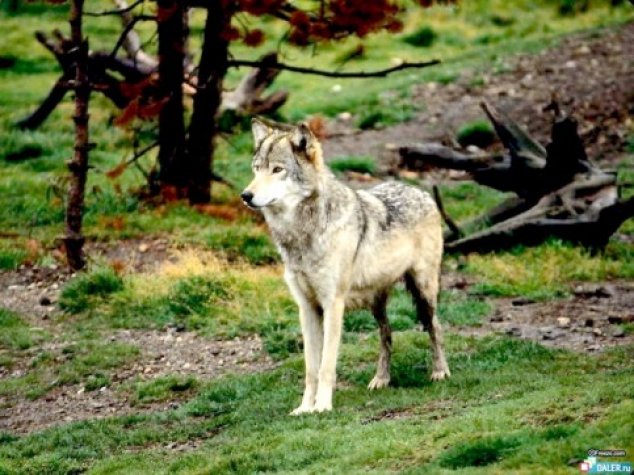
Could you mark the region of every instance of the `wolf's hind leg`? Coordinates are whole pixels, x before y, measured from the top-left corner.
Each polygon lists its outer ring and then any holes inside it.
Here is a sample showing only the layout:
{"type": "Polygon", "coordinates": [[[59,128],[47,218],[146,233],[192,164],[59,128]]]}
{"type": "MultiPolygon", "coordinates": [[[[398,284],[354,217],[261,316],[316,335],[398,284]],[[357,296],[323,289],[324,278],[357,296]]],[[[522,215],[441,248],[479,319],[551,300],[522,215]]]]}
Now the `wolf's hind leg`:
{"type": "Polygon", "coordinates": [[[392,346],[392,341],[391,330],[386,309],[388,296],[387,292],[383,292],[374,299],[372,311],[379,327],[380,339],[380,347],[379,358],[377,364],[377,370],[375,375],[367,387],[372,390],[387,387],[390,381],[390,365],[392,346]]]}
{"type": "Polygon", "coordinates": [[[436,309],[439,287],[438,274],[431,272],[432,275],[422,272],[413,271],[405,275],[406,285],[413,298],[416,309],[418,319],[429,333],[431,339],[433,363],[431,379],[435,381],[444,379],[450,376],[450,371],[445,356],[443,348],[443,338],[442,329],[436,313],[436,309]]]}

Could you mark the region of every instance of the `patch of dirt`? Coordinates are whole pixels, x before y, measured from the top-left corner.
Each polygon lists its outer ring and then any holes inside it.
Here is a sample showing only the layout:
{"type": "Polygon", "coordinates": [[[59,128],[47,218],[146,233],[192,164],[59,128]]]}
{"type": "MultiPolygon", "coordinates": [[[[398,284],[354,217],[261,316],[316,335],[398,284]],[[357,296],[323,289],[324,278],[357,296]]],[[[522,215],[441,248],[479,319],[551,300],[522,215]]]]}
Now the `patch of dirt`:
{"type": "MultiPolygon", "coordinates": [[[[31,325],[49,327],[52,319],[61,313],[57,305],[59,293],[65,282],[76,275],[63,266],[53,264],[48,266],[30,265],[22,265],[18,270],[0,272],[0,303],[2,307],[20,314],[28,320],[31,325]]],[[[128,239],[115,242],[86,242],[86,252],[91,262],[106,262],[118,271],[149,272],[166,261],[173,260],[173,251],[179,248],[169,243],[168,238],[158,237],[148,237],[141,239],[128,239]]]]}
{"type": "Polygon", "coordinates": [[[634,322],[634,282],[614,282],[616,283],[580,284],[573,289],[574,295],[569,298],[537,302],[521,298],[492,300],[495,310],[480,327],[460,327],[457,332],[464,335],[486,335],[492,332],[505,334],[538,342],[545,346],[591,353],[601,351],[608,347],[634,344],[634,334],[625,332],[621,325],[634,322]]]}
{"type": "MultiPolygon", "coordinates": [[[[634,22],[622,27],[595,33],[583,33],[564,38],[555,45],[537,54],[525,54],[504,59],[503,68],[507,71],[500,74],[490,72],[465,71],[456,82],[446,85],[434,83],[422,84],[414,88],[412,101],[424,109],[412,121],[384,129],[358,132],[352,129],[349,122],[337,121],[330,127],[336,135],[324,141],[325,157],[371,155],[386,161],[385,144],[400,146],[416,142],[441,142],[453,146],[456,131],[467,122],[486,118],[479,105],[484,100],[505,111],[544,145],[549,141],[552,114],[543,112],[543,108],[550,103],[554,92],[565,110],[572,111],[579,122],[579,129],[589,157],[593,159],[616,158],[623,152],[627,136],[634,126],[631,117],[634,112],[634,58],[631,47],[634,42],[634,22]]],[[[383,168],[389,168],[395,164],[382,163],[383,168]]]]}
{"type": "MultiPolygon", "coordinates": [[[[138,380],[145,381],[168,375],[191,375],[200,380],[208,380],[229,373],[252,373],[274,368],[274,363],[263,349],[260,337],[238,338],[227,341],[210,340],[192,333],[170,329],[166,332],[129,330],[116,332],[107,337],[107,341],[127,343],[137,346],[142,354],[133,364],[123,368],[117,368],[110,377],[112,384],[95,391],[86,391],[82,385],[69,385],[56,388],[37,400],[0,397],[0,429],[18,433],[27,433],[59,424],[83,420],[178,408],[178,399],[155,403],[135,405],[133,396],[126,389],[125,384],[138,380]]],[[[69,342],[47,344],[37,350],[34,355],[42,351],[60,352],[69,342]]],[[[22,376],[28,374],[28,364],[14,370],[8,376],[22,376]]]]}

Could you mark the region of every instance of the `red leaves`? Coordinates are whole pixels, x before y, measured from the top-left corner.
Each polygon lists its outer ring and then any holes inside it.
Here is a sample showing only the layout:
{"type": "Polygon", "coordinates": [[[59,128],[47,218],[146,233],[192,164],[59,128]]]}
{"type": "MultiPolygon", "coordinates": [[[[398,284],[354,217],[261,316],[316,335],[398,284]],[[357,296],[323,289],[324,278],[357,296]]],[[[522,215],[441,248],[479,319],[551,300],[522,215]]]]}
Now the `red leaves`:
{"type": "Polygon", "coordinates": [[[352,34],[363,37],[372,32],[381,29],[386,29],[392,32],[400,31],[403,23],[395,17],[401,10],[390,0],[332,0],[327,3],[327,8],[318,16],[311,16],[303,11],[295,11],[290,18],[291,30],[288,41],[301,46],[306,45],[312,41],[323,41],[340,38],[347,35],[352,34]]]}
{"type": "Polygon", "coordinates": [[[248,46],[254,47],[260,45],[264,40],[264,34],[262,30],[258,29],[254,29],[246,33],[243,42],[248,46]]]}
{"type": "Polygon", "coordinates": [[[269,14],[279,9],[285,2],[285,0],[242,0],[238,2],[237,1],[239,10],[244,11],[252,15],[256,16],[260,16],[265,14],[269,14]]]}
{"type": "Polygon", "coordinates": [[[168,100],[168,97],[158,97],[157,84],[158,79],[156,75],[152,75],[136,83],[129,83],[123,82],[119,85],[122,95],[131,100],[114,121],[115,125],[123,127],[130,123],[136,118],[148,120],[158,116],[161,110],[168,100]]]}
{"type": "Polygon", "coordinates": [[[168,20],[178,11],[179,7],[176,0],[171,7],[167,8],[159,6],[157,9],[157,22],[164,22],[168,20]]]}
{"type": "Polygon", "coordinates": [[[115,179],[119,177],[127,168],[129,164],[127,161],[124,161],[112,169],[106,172],[105,175],[110,179],[115,179]]]}
{"type": "Polygon", "coordinates": [[[240,38],[240,32],[236,27],[229,25],[224,30],[221,34],[221,36],[224,40],[228,41],[232,41],[236,40],[240,38]]]}

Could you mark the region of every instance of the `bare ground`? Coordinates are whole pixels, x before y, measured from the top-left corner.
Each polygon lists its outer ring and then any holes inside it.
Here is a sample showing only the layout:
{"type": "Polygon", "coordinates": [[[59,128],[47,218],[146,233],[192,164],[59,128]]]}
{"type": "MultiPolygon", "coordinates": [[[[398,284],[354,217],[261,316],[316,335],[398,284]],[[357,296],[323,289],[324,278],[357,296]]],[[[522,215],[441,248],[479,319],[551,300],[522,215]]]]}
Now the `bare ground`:
{"type": "Polygon", "coordinates": [[[564,38],[555,46],[534,55],[527,54],[505,58],[502,67],[505,71],[497,74],[492,71],[466,71],[453,83],[446,85],[434,83],[421,84],[413,89],[412,102],[423,110],[411,121],[384,129],[364,131],[358,135],[350,126],[350,121],[334,123],[332,129],[344,135],[333,136],[324,143],[324,152],[327,157],[368,155],[381,157],[385,144],[405,145],[414,142],[438,141],[452,146],[456,131],[463,125],[475,119],[487,119],[478,104],[485,100],[505,111],[544,144],[548,142],[552,115],[543,111],[555,93],[565,110],[572,111],[579,121],[581,134],[591,159],[615,159],[622,153],[627,136],[634,126],[631,118],[634,112],[634,54],[631,46],[634,42],[634,22],[619,28],[598,33],[583,33],[564,38]]]}
{"type": "MultiPolygon", "coordinates": [[[[0,397],[0,430],[7,430],[16,433],[27,433],[59,424],[83,420],[177,408],[179,403],[178,394],[166,401],[146,404],[137,403],[129,383],[151,380],[161,376],[176,375],[180,377],[190,375],[201,381],[209,380],[229,373],[250,373],[271,369],[275,365],[262,349],[262,341],[256,336],[225,341],[210,340],[189,332],[177,332],[173,328],[165,331],[117,331],[106,337],[107,341],[127,343],[137,346],[140,350],[139,358],[132,364],[116,369],[110,377],[111,385],[87,392],[83,385],[67,385],[55,388],[42,397],[34,400],[22,398],[0,397]]],[[[58,356],[68,341],[57,341],[29,351],[22,362],[12,368],[5,376],[23,376],[28,373],[31,360],[44,350],[58,356]]]]}

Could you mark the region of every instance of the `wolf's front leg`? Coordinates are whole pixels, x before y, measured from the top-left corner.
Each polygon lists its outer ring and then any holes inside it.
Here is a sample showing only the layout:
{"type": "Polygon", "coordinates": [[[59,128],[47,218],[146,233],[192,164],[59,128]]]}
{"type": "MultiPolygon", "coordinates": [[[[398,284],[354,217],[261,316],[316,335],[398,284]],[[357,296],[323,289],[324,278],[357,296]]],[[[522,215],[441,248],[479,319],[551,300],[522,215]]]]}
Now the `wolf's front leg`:
{"type": "Polygon", "coordinates": [[[324,309],[324,341],[318,378],[318,386],[314,409],[315,412],[320,412],[332,410],[332,398],[336,380],[336,366],[343,325],[344,297],[337,297],[331,305],[324,309]]]}
{"type": "Polygon", "coordinates": [[[315,405],[315,401],[318,385],[318,375],[323,344],[323,327],[321,317],[316,310],[307,302],[300,303],[300,320],[303,339],[305,363],[305,387],[301,405],[291,412],[292,415],[297,415],[308,412],[312,412],[315,405]]]}

